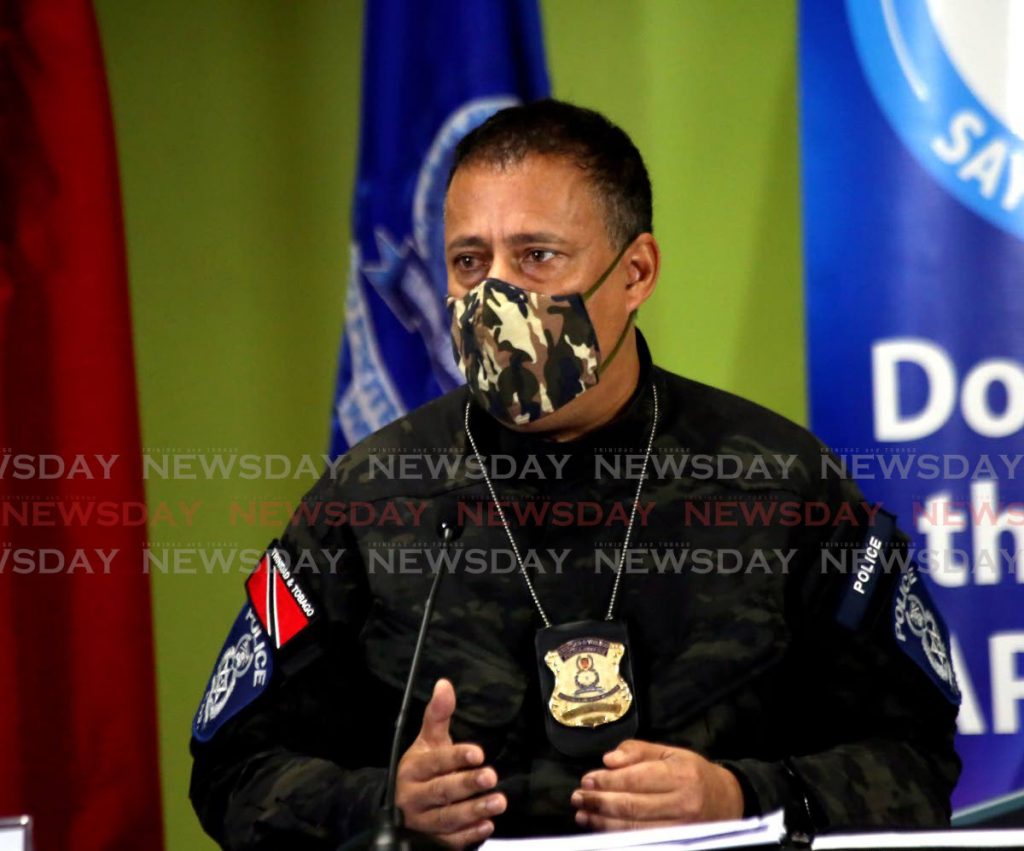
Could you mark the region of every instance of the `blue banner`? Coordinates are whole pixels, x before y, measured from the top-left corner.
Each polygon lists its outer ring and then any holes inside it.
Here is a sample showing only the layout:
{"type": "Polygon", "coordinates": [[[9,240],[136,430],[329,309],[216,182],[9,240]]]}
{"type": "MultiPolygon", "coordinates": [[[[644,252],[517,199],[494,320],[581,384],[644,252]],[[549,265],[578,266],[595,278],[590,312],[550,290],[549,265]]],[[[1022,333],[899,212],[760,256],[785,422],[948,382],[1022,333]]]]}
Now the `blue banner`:
{"type": "Polygon", "coordinates": [[[802,0],[800,27],[800,72],[811,428],[835,450],[870,498],[881,501],[914,538],[912,552],[952,634],[952,659],[962,694],[957,745],[965,766],[953,803],[959,809],[1024,787],[1024,417],[1024,85],[1018,64],[1024,52],[1024,29],[1010,0],[978,4],[939,0],[802,0]]]}
{"type": "Polygon", "coordinates": [[[432,398],[463,383],[453,358],[445,304],[446,278],[443,245],[443,199],[455,144],[471,129],[502,107],[549,95],[537,0],[433,0],[429,3],[411,3],[406,0],[374,0],[365,4],[364,61],[359,160],[354,202],[354,228],[346,303],[346,318],[332,424],[331,453],[337,455],[362,438],[432,398]]]}

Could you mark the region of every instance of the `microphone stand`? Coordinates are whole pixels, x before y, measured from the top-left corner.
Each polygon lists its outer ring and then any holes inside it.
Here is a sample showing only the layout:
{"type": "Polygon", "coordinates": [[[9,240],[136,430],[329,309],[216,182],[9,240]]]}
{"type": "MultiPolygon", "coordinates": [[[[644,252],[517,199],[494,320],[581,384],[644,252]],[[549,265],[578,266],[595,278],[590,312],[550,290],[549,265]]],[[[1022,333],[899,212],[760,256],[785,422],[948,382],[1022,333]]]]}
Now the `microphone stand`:
{"type": "MultiPolygon", "coordinates": [[[[442,846],[426,835],[405,827],[402,813],[395,803],[398,764],[401,754],[401,745],[413,689],[418,673],[425,639],[442,576],[445,572],[443,562],[437,569],[424,605],[424,609],[399,712],[395,724],[395,731],[390,756],[384,807],[376,817],[372,828],[340,846],[339,851],[350,851],[367,848],[377,851],[416,851],[420,849],[435,849],[442,846]]],[[[438,527],[446,554],[460,531],[456,525],[447,520],[442,520],[438,527]]]]}

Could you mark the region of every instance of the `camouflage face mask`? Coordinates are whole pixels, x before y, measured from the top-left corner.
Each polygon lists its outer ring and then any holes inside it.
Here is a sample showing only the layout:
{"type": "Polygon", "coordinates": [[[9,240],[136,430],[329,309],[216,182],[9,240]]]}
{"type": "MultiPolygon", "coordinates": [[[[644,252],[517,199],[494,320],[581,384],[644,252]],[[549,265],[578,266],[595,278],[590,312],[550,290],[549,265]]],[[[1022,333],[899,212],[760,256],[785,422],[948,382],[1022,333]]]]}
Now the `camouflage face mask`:
{"type": "Polygon", "coordinates": [[[599,381],[600,374],[608,367],[624,342],[635,317],[634,311],[609,355],[602,357],[594,327],[586,310],[586,302],[606,280],[625,252],[625,246],[601,277],[584,294],[550,295],[528,291],[496,278],[486,278],[461,298],[447,298],[455,357],[478,404],[499,420],[518,425],[531,423],[563,407],[599,381]]]}

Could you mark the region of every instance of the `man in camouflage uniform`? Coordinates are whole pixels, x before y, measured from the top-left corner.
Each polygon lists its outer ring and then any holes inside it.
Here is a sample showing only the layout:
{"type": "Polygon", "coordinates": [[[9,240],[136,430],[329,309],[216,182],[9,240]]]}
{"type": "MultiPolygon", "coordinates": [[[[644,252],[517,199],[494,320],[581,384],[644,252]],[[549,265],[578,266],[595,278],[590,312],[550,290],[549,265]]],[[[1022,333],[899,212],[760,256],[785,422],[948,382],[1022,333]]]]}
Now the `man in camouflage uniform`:
{"type": "Polygon", "coordinates": [[[442,584],[414,691],[421,726],[409,730],[398,772],[397,801],[408,825],[454,847],[473,845],[486,837],[639,827],[763,814],[779,807],[813,829],[946,825],[959,763],[952,744],[958,696],[941,623],[914,573],[886,569],[907,543],[842,474],[810,433],[760,406],[656,368],[632,319],[657,282],[660,255],[651,231],[650,187],[640,156],[623,132],[594,113],[549,100],[503,111],[468,136],[458,149],[446,203],[446,245],[455,350],[469,384],[413,412],[360,443],[312,489],[248,583],[252,607],[241,615],[194,725],[192,799],[205,828],[227,848],[331,848],[367,826],[382,804],[391,734],[432,574],[443,564],[454,568],[442,584]],[[535,638],[545,623],[599,622],[610,608],[628,630],[630,737],[588,755],[565,756],[535,638]],[[461,534],[447,549],[435,531],[440,520],[454,522],[461,534]]]}

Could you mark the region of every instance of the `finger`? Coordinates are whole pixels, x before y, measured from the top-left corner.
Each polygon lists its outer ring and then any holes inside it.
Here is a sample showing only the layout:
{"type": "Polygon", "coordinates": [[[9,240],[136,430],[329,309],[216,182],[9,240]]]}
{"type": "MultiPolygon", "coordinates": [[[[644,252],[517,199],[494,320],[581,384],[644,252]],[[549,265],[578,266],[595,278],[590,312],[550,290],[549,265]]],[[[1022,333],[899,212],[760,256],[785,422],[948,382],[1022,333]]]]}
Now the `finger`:
{"type": "Polygon", "coordinates": [[[504,795],[498,793],[479,798],[463,801],[446,806],[434,808],[420,814],[419,825],[410,825],[417,829],[439,835],[445,835],[461,832],[504,812],[508,804],[504,795]]]}
{"type": "Polygon", "coordinates": [[[611,770],[596,770],[588,773],[581,778],[581,788],[585,790],[596,790],[647,793],[668,792],[679,787],[680,783],[685,783],[685,770],[678,766],[671,766],[665,761],[646,761],[622,768],[611,770]]]}
{"type": "Polygon", "coordinates": [[[572,794],[571,802],[576,808],[591,814],[618,819],[629,822],[648,822],[654,820],[678,818],[678,802],[676,796],[668,793],[640,794],[625,792],[590,792],[578,790],[572,794]]]}
{"type": "Polygon", "coordinates": [[[458,745],[426,746],[409,750],[399,766],[399,779],[421,782],[440,776],[481,765],[484,759],[484,751],[476,744],[460,744],[458,745]]]}
{"type": "Polygon", "coordinates": [[[671,749],[667,747],[636,739],[629,739],[624,741],[613,750],[605,754],[603,760],[605,765],[609,768],[619,768],[645,761],[651,761],[666,758],[671,749]]]}
{"type": "Polygon", "coordinates": [[[493,833],[494,826],[492,821],[484,821],[463,830],[449,834],[436,836],[437,840],[445,845],[458,849],[481,842],[493,833]]]}
{"type": "Polygon", "coordinates": [[[480,770],[467,771],[439,776],[423,783],[411,784],[403,798],[402,805],[418,812],[422,812],[434,808],[447,806],[467,799],[495,787],[497,783],[497,775],[493,768],[488,767],[480,770]]]}
{"type": "Polygon", "coordinates": [[[451,683],[445,679],[439,679],[436,683],[431,698],[424,711],[420,734],[420,739],[430,745],[436,746],[450,744],[449,725],[456,706],[456,701],[454,689],[451,683]]]}
{"type": "Polygon", "coordinates": [[[607,831],[640,829],[678,825],[680,820],[656,820],[645,822],[632,822],[621,819],[608,817],[581,810],[576,813],[575,819],[577,824],[595,831],[607,831]]]}

